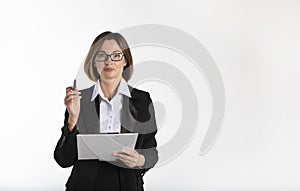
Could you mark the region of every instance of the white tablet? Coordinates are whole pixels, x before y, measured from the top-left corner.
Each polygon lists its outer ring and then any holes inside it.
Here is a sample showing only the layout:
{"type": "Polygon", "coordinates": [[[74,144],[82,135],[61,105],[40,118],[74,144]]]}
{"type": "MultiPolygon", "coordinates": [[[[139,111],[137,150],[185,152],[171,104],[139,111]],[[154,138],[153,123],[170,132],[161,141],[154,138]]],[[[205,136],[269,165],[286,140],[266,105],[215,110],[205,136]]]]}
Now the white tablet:
{"type": "Polygon", "coordinates": [[[125,133],[123,134],[79,134],[77,135],[77,139],[78,159],[80,160],[97,159],[101,161],[114,161],[117,159],[113,155],[114,152],[121,152],[123,148],[127,148],[134,149],[138,135],[137,133],[125,133]]]}

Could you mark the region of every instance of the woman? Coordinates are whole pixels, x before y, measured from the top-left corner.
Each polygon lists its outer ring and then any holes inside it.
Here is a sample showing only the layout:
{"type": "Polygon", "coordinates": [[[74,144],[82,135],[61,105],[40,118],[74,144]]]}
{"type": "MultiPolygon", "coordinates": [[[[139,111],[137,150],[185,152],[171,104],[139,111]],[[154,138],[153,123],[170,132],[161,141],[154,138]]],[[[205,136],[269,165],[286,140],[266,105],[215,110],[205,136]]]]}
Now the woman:
{"type": "Polygon", "coordinates": [[[90,49],[84,64],[84,68],[85,72],[90,79],[97,84],[85,90],[78,91],[77,88],[67,87],[64,102],[66,106],[65,118],[61,136],[54,151],[54,157],[57,163],[63,168],[73,166],[71,174],[66,184],[66,191],[94,191],[98,190],[111,191],[128,191],[143,190],[143,176],[145,172],[154,166],[158,160],[157,145],[155,137],[157,130],[153,106],[149,93],[133,88],[127,84],[133,72],[133,65],[131,53],[126,41],[119,33],[105,32],[96,37],[90,49]],[[127,133],[130,132],[138,133],[138,137],[134,150],[126,149],[113,155],[118,159],[115,163],[98,160],[78,160],[77,155],[77,148],[76,135],[80,133],[127,133]]]}

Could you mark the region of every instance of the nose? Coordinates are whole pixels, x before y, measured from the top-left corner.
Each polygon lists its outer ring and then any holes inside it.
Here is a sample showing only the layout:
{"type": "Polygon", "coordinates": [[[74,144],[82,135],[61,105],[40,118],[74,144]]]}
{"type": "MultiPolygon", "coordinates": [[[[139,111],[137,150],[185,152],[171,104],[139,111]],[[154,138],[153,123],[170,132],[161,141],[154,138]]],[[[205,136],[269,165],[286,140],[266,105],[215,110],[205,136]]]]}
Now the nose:
{"type": "Polygon", "coordinates": [[[105,65],[107,65],[112,62],[111,57],[109,55],[106,61],[105,60],[105,65]]]}

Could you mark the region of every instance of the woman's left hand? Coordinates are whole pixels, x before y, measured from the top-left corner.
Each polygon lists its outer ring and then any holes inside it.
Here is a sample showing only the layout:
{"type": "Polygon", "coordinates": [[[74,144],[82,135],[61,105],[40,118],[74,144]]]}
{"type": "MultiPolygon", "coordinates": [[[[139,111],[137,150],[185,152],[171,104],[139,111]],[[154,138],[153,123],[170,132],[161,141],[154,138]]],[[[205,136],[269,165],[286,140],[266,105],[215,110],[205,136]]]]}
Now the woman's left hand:
{"type": "Polygon", "coordinates": [[[128,149],[123,149],[122,152],[118,152],[114,153],[114,156],[121,160],[124,164],[131,168],[134,167],[140,167],[144,165],[145,161],[145,159],[143,155],[138,153],[136,150],[128,149]]]}

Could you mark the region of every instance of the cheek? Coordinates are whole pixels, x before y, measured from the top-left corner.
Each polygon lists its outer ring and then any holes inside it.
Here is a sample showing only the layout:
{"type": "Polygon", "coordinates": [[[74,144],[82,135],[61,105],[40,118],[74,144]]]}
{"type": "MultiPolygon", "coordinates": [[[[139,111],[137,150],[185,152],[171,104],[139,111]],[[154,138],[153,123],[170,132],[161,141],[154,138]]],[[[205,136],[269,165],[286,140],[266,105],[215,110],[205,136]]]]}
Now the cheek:
{"type": "Polygon", "coordinates": [[[123,72],[124,66],[123,62],[122,65],[121,63],[118,67],[118,71],[123,72]]]}
{"type": "Polygon", "coordinates": [[[99,74],[103,71],[103,66],[100,64],[95,64],[95,66],[99,74]]]}
{"type": "Polygon", "coordinates": [[[119,66],[122,70],[126,65],[126,61],[123,60],[119,65],[119,66]]]}

